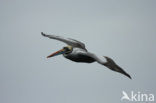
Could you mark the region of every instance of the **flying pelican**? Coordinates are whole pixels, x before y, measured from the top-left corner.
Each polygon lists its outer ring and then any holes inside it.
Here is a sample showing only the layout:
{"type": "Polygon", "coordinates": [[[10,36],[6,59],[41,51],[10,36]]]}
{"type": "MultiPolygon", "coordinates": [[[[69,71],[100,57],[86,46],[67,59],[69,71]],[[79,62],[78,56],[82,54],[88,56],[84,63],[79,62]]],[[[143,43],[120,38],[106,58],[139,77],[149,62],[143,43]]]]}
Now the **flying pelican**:
{"type": "Polygon", "coordinates": [[[127,73],[119,66],[110,58],[106,56],[105,55],[102,59],[97,56],[94,54],[90,52],[89,53],[85,47],[85,44],[81,42],[74,39],[61,37],[60,36],[52,35],[48,35],[42,32],[41,33],[42,35],[51,39],[54,39],[65,43],[69,46],[64,47],[60,50],[46,57],[48,58],[59,55],[63,54],[64,57],[70,60],[77,62],[92,63],[96,61],[97,62],[100,64],[101,64],[114,71],[121,73],[126,76],[130,78],[131,80],[131,76],[127,73]]]}

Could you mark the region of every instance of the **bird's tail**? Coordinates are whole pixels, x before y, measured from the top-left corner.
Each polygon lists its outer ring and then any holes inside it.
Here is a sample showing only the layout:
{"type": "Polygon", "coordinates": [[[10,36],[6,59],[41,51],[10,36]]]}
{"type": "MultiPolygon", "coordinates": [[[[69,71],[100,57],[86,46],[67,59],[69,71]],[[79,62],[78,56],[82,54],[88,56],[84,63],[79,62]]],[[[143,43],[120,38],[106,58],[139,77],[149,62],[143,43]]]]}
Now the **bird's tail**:
{"type": "Polygon", "coordinates": [[[131,76],[127,73],[119,66],[114,62],[111,58],[104,56],[105,57],[107,61],[104,65],[105,66],[114,71],[121,73],[126,76],[130,78],[131,80],[131,76]]]}

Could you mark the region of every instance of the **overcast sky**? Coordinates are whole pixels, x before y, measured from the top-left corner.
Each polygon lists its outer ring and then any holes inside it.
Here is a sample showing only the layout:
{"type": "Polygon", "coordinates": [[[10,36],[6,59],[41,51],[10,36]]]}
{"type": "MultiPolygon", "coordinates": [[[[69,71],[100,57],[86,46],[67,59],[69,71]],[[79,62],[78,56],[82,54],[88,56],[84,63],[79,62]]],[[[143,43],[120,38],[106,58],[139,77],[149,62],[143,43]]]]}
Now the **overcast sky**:
{"type": "Polygon", "coordinates": [[[78,0],[20,0],[1,0],[0,3],[0,76],[0,103],[121,103],[120,99],[122,95],[123,90],[130,94],[130,91],[156,94],[156,81],[155,77],[156,71],[156,6],[156,0],[78,0]],[[102,56],[108,56],[112,58],[126,71],[132,76],[132,80],[118,73],[112,71],[103,66],[96,63],[89,64],[72,62],[66,59],[62,56],[58,56],[54,58],[47,59],[46,56],[62,48],[66,44],[50,39],[42,37],[40,33],[41,32],[58,35],[79,40],[85,43],[88,50],[89,51],[102,56]]]}

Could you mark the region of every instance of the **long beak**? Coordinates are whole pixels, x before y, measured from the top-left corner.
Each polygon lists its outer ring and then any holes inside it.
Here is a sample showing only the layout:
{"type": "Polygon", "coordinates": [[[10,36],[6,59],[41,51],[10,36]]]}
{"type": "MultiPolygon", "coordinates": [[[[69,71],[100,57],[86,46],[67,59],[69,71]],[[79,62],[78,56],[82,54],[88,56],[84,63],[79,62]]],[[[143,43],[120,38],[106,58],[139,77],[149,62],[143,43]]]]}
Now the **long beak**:
{"type": "Polygon", "coordinates": [[[64,51],[66,50],[62,49],[58,51],[51,54],[52,55],[47,56],[47,58],[49,58],[55,56],[60,55],[66,52],[64,51]]]}

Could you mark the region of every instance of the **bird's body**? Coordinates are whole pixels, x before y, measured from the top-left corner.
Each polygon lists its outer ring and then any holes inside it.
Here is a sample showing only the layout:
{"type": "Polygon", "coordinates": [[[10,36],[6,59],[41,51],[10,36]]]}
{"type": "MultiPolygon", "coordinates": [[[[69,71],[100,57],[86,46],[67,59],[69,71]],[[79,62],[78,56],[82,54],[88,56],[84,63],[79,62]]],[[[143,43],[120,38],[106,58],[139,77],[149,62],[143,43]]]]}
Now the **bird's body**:
{"type": "Polygon", "coordinates": [[[72,52],[68,54],[63,54],[64,57],[68,59],[73,61],[78,62],[90,63],[95,62],[95,59],[90,56],[86,55],[88,52],[85,50],[80,48],[74,47],[76,48],[73,48],[72,52]]]}
{"type": "Polygon", "coordinates": [[[68,44],[68,46],[63,48],[63,49],[60,50],[48,56],[48,58],[51,57],[58,55],[63,54],[64,57],[70,60],[75,62],[88,63],[99,62],[97,63],[101,64],[114,71],[119,72],[123,74],[131,79],[131,76],[127,73],[112,60],[111,58],[104,56],[102,59],[100,58],[96,55],[90,52],[89,53],[85,47],[85,44],[79,41],[73,39],[67,38],[62,37],[53,35],[49,35],[42,33],[41,33],[43,36],[48,37],[52,39],[55,39],[63,42],[67,44],[68,44]]]}

